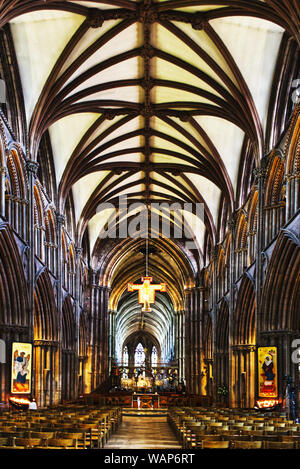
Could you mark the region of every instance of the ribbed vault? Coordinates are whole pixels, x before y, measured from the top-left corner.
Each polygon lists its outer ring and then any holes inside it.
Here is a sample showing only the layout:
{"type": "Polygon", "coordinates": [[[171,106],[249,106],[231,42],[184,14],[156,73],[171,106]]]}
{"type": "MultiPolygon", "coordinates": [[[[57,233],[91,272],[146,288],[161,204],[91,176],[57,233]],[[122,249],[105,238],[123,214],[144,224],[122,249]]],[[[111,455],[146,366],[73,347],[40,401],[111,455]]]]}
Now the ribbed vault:
{"type": "Polygon", "coordinates": [[[257,167],[263,154],[264,134],[269,95],[280,41],[284,30],[299,40],[297,24],[299,14],[292,0],[285,2],[285,8],[278,1],[150,1],[49,1],[2,1],[1,23],[10,20],[24,91],[31,157],[35,159],[43,133],[49,131],[52,144],[61,213],[69,192],[74,196],[78,243],[88,228],[92,254],[99,232],[99,215],[96,210],[99,203],[107,202],[115,204],[120,196],[128,196],[128,203],[139,201],[192,202],[205,204],[203,227],[195,233],[199,254],[197,261],[201,264],[205,233],[215,242],[220,195],[225,198],[229,213],[233,210],[241,152],[245,140],[250,144],[257,167]],[[255,60],[248,60],[252,53],[255,60]]]}
{"type": "MultiPolygon", "coordinates": [[[[242,192],[238,179],[245,173],[243,186],[248,187],[251,181],[250,168],[259,167],[265,150],[269,102],[278,55],[283,34],[300,44],[299,30],[300,14],[297,0],[239,0],[207,1],[185,0],[138,1],[124,0],[81,1],[39,0],[1,0],[0,5],[0,27],[9,22],[17,58],[24,96],[28,135],[28,159],[43,159],[41,147],[44,137],[51,141],[60,214],[64,213],[68,199],[73,198],[77,246],[81,247],[83,240],[87,240],[92,267],[100,273],[100,283],[112,289],[111,308],[121,314],[118,328],[121,340],[134,331],[138,311],[134,294],[130,298],[124,293],[127,281],[134,281],[145,274],[145,256],[141,251],[144,238],[117,237],[121,226],[131,223],[136,213],[132,203],[146,204],[140,210],[147,210],[147,218],[156,212],[169,223],[173,231],[169,237],[162,238],[160,225],[150,240],[149,272],[158,282],[165,281],[168,285],[168,308],[160,297],[148,327],[156,338],[164,338],[164,324],[171,312],[183,309],[183,288],[191,286],[210,255],[210,248],[218,242],[218,221],[231,214],[239,205],[242,192]],[[193,223],[198,214],[188,212],[185,203],[203,204],[204,214],[198,224],[193,223]],[[179,204],[181,210],[155,209],[152,203],[179,204]],[[179,239],[174,234],[185,214],[186,233],[179,239]],[[194,240],[194,249],[186,247],[186,239],[194,240]],[[120,198],[125,201],[126,214],[120,208],[120,198]],[[98,236],[108,228],[111,237],[98,236]],[[105,210],[99,210],[99,204],[107,204],[105,210]]],[[[140,233],[145,236],[149,228],[140,233]]]]}

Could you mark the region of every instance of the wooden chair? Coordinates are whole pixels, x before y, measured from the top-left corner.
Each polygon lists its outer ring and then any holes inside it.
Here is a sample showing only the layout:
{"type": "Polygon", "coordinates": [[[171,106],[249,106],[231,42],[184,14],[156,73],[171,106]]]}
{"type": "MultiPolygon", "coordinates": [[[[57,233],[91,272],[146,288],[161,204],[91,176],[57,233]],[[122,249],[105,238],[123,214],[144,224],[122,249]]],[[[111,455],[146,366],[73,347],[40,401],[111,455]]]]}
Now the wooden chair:
{"type": "Polygon", "coordinates": [[[9,437],[11,438],[15,436],[15,437],[22,438],[26,438],[28,436],[28,432],[21,431],[12,431],[2,432],[1,430],[0,435],[0,436],[6,438],[4,437],[9,437]]]}
{"type": "Polygon", "coordinates": [[[222,440],[226,441],[230,441],[231,442],[236,440],[239,441],[249,441],[249,436],[247,435],[234,434],[228,435],[226,434],[222,434],[222,440]]]}
{"type": "Polygon", "coordinates": [[[207,440],[206,440],[202,440],[201,444],[201,448],[204,449],[229,449],[230,445],[230,442],[228,441],[207,440]]]}
{"type": "Polygon", "coordinates": [[[234,449],[261,449],[263,445],[263,441],[247,441],[235,440],[233,441],[232,442],[232,446],[230,446],[234,449]]]}
{"type": "Polygon", "coordinates": [[[275,428],[274,426],[264,426],[263,428],[264,432],[274,432],[275,428]]]}
{"type": "Polygon", "coordinates": [[[78,445],[77,444],[77,439],[73,439],[57,438],[55,439],[51,439],[47,440],[45,448],[48,449],[52,449],[50,448],[57,449],[77,449],[78,445]]]}
{"type": "Polygon", "coordinates": [[[59,432],[57,435],[57,439],[70,439],[77,440],[77,448],[80,449],[86,449],[88,445],[90,447],[91,447],[89,435],[89,433],[84,431],[72,430],[74,431],[63,432],[59,432]]]}
{"type": "Polygon", "coordinates": [[[12,442],[12,446],[15,447],[20,447],[24,449],[28,449],[36,447],[43,447],[43,441],[39,438],[19,438],[13,437],[12,442]]]}
{"type": "Polygon", "coordinates": [[[29,432],[29,438],[39,438],[45,440],[51,439],[55,438],[56,434],[57,433],[53,431],[51,432],[45,431],[44,433],[43,431],[37,432],[31,431],[33,432],[29,432]]]}
{"type": "Polygon", "coordinates": [[[0,449],[6,449],[12,446],[12,438],[6,437],[8,438],[4,438],[0,437],[0,449]]]}
{"type": "Polygon", "coordinates": [[[200,435],[201,440],[210,441],[221,441],[222,439],[221,435],[210,434],[200,435]]]}
{"type": "Polygon", "coordinates": [[[230,429],[231,428],[227,425],[223,425],[222,427],[216,427],[214,428],[214,432],[217,434],[222,434],[226,431],[229,431],[230,429]]]}
{"type": "Polygon", "coordinates": [[[284,442],[291,442],[289,441],[298,442],[296,443],[300,442],[300,435],[298,436],[292,435],[286,436],[288,435],[280,435],[280,440],[284,442]]]}
{"type": "Polygon", "coordinates": [[[295,449],[296,446],[296,442],[280,442],[264,441],[264,449],[295,449]]]}

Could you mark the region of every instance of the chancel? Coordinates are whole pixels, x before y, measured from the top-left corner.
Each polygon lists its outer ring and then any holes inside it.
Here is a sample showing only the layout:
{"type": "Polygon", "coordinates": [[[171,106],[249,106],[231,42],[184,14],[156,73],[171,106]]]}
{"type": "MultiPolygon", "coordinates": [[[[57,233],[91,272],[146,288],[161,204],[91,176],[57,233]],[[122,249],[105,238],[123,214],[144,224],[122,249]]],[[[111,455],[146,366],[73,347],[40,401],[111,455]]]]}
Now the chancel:
{"type": "Polygon", "coordinates": [[[0,448],[134,449],[195,450],[208,448],[239,449],[300,449],[299,407],[300,403],[300,96],[300,3],[294,0],[225,0],[221,2],[189,0],[1,0],[0,5],[0,448]]]}

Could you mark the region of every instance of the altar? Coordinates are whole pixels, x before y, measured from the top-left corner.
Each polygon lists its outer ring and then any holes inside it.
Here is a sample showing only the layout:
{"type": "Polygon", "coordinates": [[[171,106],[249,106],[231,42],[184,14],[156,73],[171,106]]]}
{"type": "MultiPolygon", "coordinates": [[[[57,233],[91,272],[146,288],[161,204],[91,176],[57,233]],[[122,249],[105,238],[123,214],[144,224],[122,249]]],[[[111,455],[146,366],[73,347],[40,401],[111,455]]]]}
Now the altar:
{"type": "Polygon", "coordinates": [[[132,406],[133,408],[142,409],[157,409],[159,406],[159,396],[158,394],[150,393],[134,393],[132,396],[132,406]]]}

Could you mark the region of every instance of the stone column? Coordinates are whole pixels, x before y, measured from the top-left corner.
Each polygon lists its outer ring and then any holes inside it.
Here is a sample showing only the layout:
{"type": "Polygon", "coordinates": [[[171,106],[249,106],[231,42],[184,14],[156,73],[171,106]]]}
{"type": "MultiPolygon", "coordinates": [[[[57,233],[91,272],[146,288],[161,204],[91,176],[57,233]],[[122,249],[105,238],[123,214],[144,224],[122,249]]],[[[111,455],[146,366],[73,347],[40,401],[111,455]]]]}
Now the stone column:
{"type": "Polygon", "coordinates": [[[99,292],[99,287],[97,284],[96,277],[97,273],[95,270],[91,270],[90,275],[90,329],[88,349],[88,357],[87,368],[90,378],[87,391],[90,392],[95,388],[96,379],[95,381],[95,371],[96,367],[97,359],[99,359],[99,349],[96,345],[97,331],[96,325],[98,316],[99,292]]]}
{"type": "Polygon", "coordinates": [[[112,310],[108,310],[109,320],[109,330],[108,351],[108,362],[109,366],[108,369],[108,373],[110,376],[112,370],[112,366],[114,362],[115,358],[115,328],[116,316],[116,312],[112,310]]]}
{"type": "Polygon", "coordinates": [[[185,371],[184,350],[184,329],[185,315],[184,311],[179,311],[178,314],[178,345],[179,345],[178,349],[178,353],[179,375],[179,381],[181,381],[186,378],[185,377],[185,371]]]}
{"type": "Polygon", "coordinates": [[[7,168],[5,167],[0,167],[0,181],[1,186],[0,195],[0,214],[3,219],[5,218],[5,182],[7,174],[7,168]]]}
{"type": "Polygon", "coordinates": [[[185,325],[184,329],[185,333],[185,337],[189,339],[183,342],[185,353],[185,372],[186,388],[188,392],[192,392],[192,354],[193,346],[191,332],[192,334],[191,327],[191,290],[186,288],[185,292],[185,325]]]}
{"type": "Polygon", "coordinates": [[[237,213],[233,213],[231,217],[228,222],[228,226],[230,230],[231,235],[230,256],[230,271],[229,278],[230,276],[229,295],[229,306],[228,345],[229,349],[228,364],[229,370],[228,368],[229,377],[228,381],[229,385],[229,407],[234,407],[235,405],[234,387],[235,379],[235,364],[233,347],[234,343],[234,320],[235,298],[235,274],[236,268],[235,264],[236,260],[235,253],[235,241],[236,233],[237,213]]]}
{"type": "Polygon", "coordinates": [[[199,304],[199,394],[203,394],[205,393],[204,374],[205,365],[204,360],[204,354],[203,339],[204,341],[203,332],[203,322],[204,314],[205,306],[204,308],[205,300],[205,288],[203,285],[199,287],[199,300],[198,298],[199,304]]]}
{"type": "Polygon", "coordinates": [[[74,376],[75,378],[75,393],[77,398],[79,380],[79,376],[80,368],[79,370],[80,342],[80,298],[81,278],[80,265],[82,252],[82,248],[78,247],[75,247],[76,262],[75,269],[75,303],[74,307],[75,319],[75,339],[76,343],[75,348],[75,367],[76,371],[74,376]]]}
{"type": "Polygon", "coordinates": [[[217,398],[217,388],[216,390],[217,382],[217,378],[216,380],[217,372],[217,348],[216,344],[217,338],[217,272],[218,250],[218,246],[215,246],[212,253],[213,269],[212,294],[212,393],[213,401],[216,402],[217,398]]]}
{"type": "MultiPolygon", "coordinates": [[[[34,289],[35,267],[34,269],[35,261],[35,244],[34,221],[34,188],[37,175],[38,167],[38,162],[28,160],[26,164],[27,166],[28,177],[29,193],[29,206],[27,227],[28,239],[28,244],[29,248],[28,253],[28,278],[29,304],[29,341],[33,342],[34,338],[34,289]]],[[[33,390],[34,388],[34,381],[33,383],[33,390]]]]}
{"type": "Polygon", "coordinates": [[[201,330],[200,303],[201,293],[200,288],[196,288],[194,294],[195,321],[195,387],[194,392],[197,394],[201,394],[201,336],[201,330]]]}
{"type": "Polygon", "coordinates": [[[256,181],[258,193],[258,207],[257,230],[256,257],[256,316],[255,321],[256,341],[256,345],[259,346],[261,340],[260,336],[260,332],[262,329],[262,325],[260,303],[261,295],[263,284],[263,269],[262,254],[264,247],[264,219],[263,215],[264,199],[264,192],[265,188],[264,185],[266,172],[266,168],[258,168],[254,170],[254,174],[256,181]]]}
{"type": "Polygon", "coordinates": [[[174,316],[175,323],[174,345],[174,351],[175,359],[178,363],[179,357],[179,314],[177,311],[174,316]]]}
{"type": "Polygon", "coordinates": [[[59,402],[62,396],[62,302],[62,262],[63,258],[62,247],[62,229],[65,223],[65,216],[62,214],[56,214],[57,228],[57,260],[56,264],[57,268],[56,274],[57,280],[56,287],[57,285],[57,306],[58,328],[58,370],[57,368],[58,376],[58,385],[56,391],[56,398],[59,402]]]}

